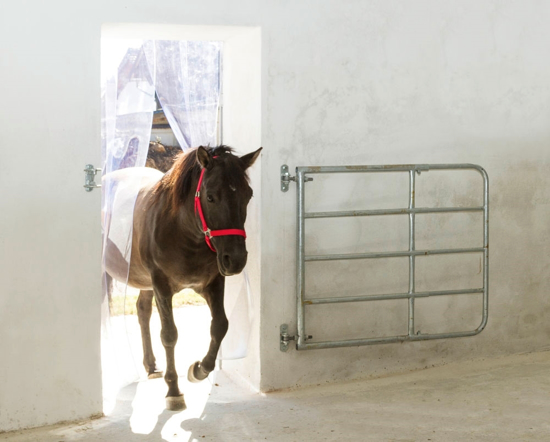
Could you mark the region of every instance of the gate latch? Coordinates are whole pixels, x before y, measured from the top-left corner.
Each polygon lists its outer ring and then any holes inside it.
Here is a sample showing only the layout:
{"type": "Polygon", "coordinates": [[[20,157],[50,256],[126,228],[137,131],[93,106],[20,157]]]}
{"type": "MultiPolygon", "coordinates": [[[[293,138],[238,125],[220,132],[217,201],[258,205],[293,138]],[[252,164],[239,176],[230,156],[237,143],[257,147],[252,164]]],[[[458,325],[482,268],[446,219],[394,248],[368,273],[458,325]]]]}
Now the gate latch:
{"type": "MultiPolygon", "coordinates": [[[[289,185],[290,181],[296,181],[296,177],[290,175],[288,165],[284,164],[285,165],[282,165],[280,169],[281,187],[281,191],[283,192],[287,192],[289,188],[289,185]]],[[[305,177],[304,180],[306,182],[313,181],[313,178],[309,177],[305,177]]]]}
{"type": "Polygon", "coordinates": [[[85,167],[84,171],[86,175],[85,176],[85,182],[84,187],[87,192],[91,192],[94,188],[99,188],[102,186],[95,183],[95,175],[103,169],[97,168],[96,168],[91,164],[87,164],[85,167]]]}

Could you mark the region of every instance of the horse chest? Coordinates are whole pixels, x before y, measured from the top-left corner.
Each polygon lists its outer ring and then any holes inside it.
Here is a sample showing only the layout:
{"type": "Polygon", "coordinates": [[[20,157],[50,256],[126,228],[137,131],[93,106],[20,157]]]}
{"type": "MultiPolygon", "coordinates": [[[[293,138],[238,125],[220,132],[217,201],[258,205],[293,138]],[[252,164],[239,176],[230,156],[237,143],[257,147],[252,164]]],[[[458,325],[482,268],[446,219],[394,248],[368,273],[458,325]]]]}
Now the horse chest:
{"type": "Polygon", "coordinates": [[[208,254],[200,253],[188,247],[175,247],[170,250],[166,250],[159,259],[155,260],[156,267],[169,277],[171,285],[178,291],[184,288],[192,288],[199,291],[217,276],[219,272],[215,253],[208,254]]]}

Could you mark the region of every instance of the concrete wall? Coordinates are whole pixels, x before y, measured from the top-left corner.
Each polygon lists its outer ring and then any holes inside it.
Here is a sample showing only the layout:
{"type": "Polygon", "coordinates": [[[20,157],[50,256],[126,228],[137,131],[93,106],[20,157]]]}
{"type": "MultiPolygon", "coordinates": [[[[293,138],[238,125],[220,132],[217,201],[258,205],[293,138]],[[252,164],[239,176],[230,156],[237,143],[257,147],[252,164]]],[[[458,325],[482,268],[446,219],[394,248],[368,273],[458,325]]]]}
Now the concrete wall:
{"type": "MultiPolygon", "coordinates": [[[[6,283],[2,291],[0,329],[4,362],[0,370],[0,429],[4,430],[85,416],[99,411],[99,283],[82,288],[80,282],[99,270],[99,231],[95,211],[99,214],[99,200],[91,205],[80,190],[82,164],[99,158],[99,42],[102,23],[165,23],[187,25],[247,26],[261,27],[261,134],[263,147],[261,190],[261,262],[260,387],[265,390],[413,369],[463,359],[540,349],[547,346],[550,338],[548,284],[550,185],[548,173],[550,138],[550,60],[546,54],[550,35],[550,5],[539,1],[300,1],[140,1],[102,0],[86,3],[55,0],[51,2],[12,2],[0,17],[1,128],[4,157],[0,167],[3,192],[0,225],[3,249],[0,265],[6,283]],[[294,324],[294,194],[279,191],[279,165],[304,165],[471,162],[485,166],[491,180],[491,301],[489,326],[479,337],[458,340],[281,354],[277,343],[280,323],[294,324]],[[29,142],[20,150],[14,137],[26,130],[29,142]],[[25,176],[16,172],[23,162],[29,164],[25,176]]],[[[383,227],[353,226],[369,244],[389,248],[402,237],[380,237],[383,227]]],[[[449,202],[473,201],[474,184],[462,195],[449,188],[438,195],[426,188],[426,196],[447,198],[449,202]]],[[[361,323],[376,322],[384,327],[387,311],[356,318],[361,323]]],[[[346,278],[357,287],[357,273],[380,273],[388,269],[364,267],[346,278]]],[[[377,183],[365,187],[375,193],[370,205],[382,201],[377,183]]],[[[372,290],[382,289],[386,279],[375,275],[372,290]]],[[[319,320],[319,333],[333,314],[327,311],[319,320]]],[[[444,222],[434,221],[426,227],[425,237],[444,222]]],[[[452,317],[445,302],[433,311],[452,317]]],[[[400,314],[400,306],[391,307],[387,321],[400,314]]],[[[474,278],[475,268],[468,264],[466,278],[474,278]]],[[[310,231],[310,238],[324,238],[328,234],[310,231]]],[[[460,313],[466,320],[473,307],[466,306],[460,313]]],[[[349,334],[352,325],[335,331],[349,334]]],[[[311,186],[312,196],[323,193],[311,186]]],[[[441,266],[453,270],[456,262],[441,266]]],[[[350,247],[349,235],[341,240],[350,247]]],[[[322,244],[330,249],[339,243],[322,244]]]]}
{"type": "MultiPolygon", "coordinates": [[[[223,143],[238,148],[241,155],[255,150],[261,146],[261,29],[256,27],[251,27],[225,40],[223,52],[223,143]]],[[[243,359],[224,361],[222,368],[232,375],[234,379],[256,390],[260,388],[261,363],[260,358],[261,284],[261,226],[262,162],[259,158],[248,172],[255,197],[251,201],[248,207],[246,227],[248,258],[246,271],[249,278],[252,302],[250,306],[251,314],[251,326],[247,357],[243,359]]],[[[234,324],[229,327],[241,327],[246,331],[246,326],[234,324]]],[[[237,276],[237,281],[242,280],[237,276]]]]}
{"type": "Polygon", "coordinates": [[[0,17],[0,98],[1,159],[0,164],[0,272],[2,283],[0,293],[0,431],[46,424],[62,420],[76,420],[102,412],[100,364],[100,307],[101,299],[100,268],[101,237],[100,226],[100,193],[96,190],[89,194],[84,191],[84,167],[87,163],[100,164],[99,47],[97,26],[83,19],[70,21],[69,12],[59,4],[51,10],[38,2],[3,5],[0,17]]]}
{"type": "MultiPolygon", "coordinates": [[[[272,147],[264,158],[263,207],[263,266],[262,389],[266,390],[415,369],[456,360],[538,349],[550,345],[548,268],[550,191],[547,170],[550,150],[550,60],[544,55],[550,38],[550,7],[545,2],[433,2],[312,2],[272,11],[264,36],[267,75],[263,134],[266,146],[272,147]],[[279,164],[310,165],[424,163],[447,163],[474,162],[487,168],[491,184],[491,231],[490,312],[488,328],[476,338],[280,354],[276,344],[279,325],[287,320],[294,328],[294,230],[295,196],[278,191],[279,164]]],[[[311,249],[354,251],[407,249],[407,222],[388,219],[343,222],[341,231],[306,230],[311,249]]],[[[319,338],[327,338],[329,327],[340,337],[354,337],[351,324],[374,337],[402,331],[406,323],[406,305],[388,301],[387,307],[350,305],[332,310],[320,306],[322,316],[305,317],[319,338]]],[[[352,294],[361,278],[370,292],[392,292],[402,282],[404,269],[393,263],[384,268],[374,262],[354,263],[355,274],[334,264],[329,269],[310,266],[321,282],[317,287],[309,280],[313,294],[330,282],[323,272],[334,271],[341,287],[349,284],[352,294]]],[[[480,303],[442,299],[423,301],[420,326],[426,332],[479,326],[480,303]]],[[[381,185],[367,182],[362,186],[334,188],[321,206],[339,209],[334,196],[340,189],[340,199],[358,201],[357,208],[396,207],[398,183],[386,181],[381,185]]],[[[433,290],[453,282],[455,287],[474,283],[480,262],[460,262],[465,273],[459,278],[457,260],[437,260],[418,269],[424,283],[433,278],[433,290]]],[[[475,183],[468,178],[463,187],[437,187],[438,177],[423,173],[419,180],[435,179],[435,184],[417,190],[434,203],[436,195],[443,205],[473,203],[475,183]]],[[[444,226],[446,221],[433,219],[424,225],[423,240],[444,226]]],[[[451,230],[431,245],[468,238],[466,233],[451,230]]],[[[323,184],[315,181],[306,185],[312,198],[323,196],[323,184]]],[[[401,183],[401,208],[406,202],[406,175],[401,183]]]]}

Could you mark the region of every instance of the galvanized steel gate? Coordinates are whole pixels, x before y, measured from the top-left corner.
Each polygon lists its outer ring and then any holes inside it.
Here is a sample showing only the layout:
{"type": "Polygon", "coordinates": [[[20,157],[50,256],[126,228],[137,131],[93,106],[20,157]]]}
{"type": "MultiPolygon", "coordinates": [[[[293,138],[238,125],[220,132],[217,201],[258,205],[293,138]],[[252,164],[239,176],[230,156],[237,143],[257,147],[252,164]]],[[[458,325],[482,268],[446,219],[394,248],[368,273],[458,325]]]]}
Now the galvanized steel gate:
{"type": "Polygon", "coordinates": [[[296,176],[290,176],[287,165],[281,166],[281,190],[286,192],[290,181],[297,181],[297,281],[296,288],[297,336],[290,336],[287,325],[281,325],[280,351],[287,351],[290,340],[296,340],[296,349],[301,350],[354,346],[411,341],[428,340],[472,336],[481,332],[486,326],[488,315],[488,244],[489,202],[488,177],[486,172],[481,166],[470,164],[440,164],[436,165],[352,166],[318,167],[296,167],[296,176]],[[384,210],[365,210],[322,212],[305,212],[305,182],[312,180],[309,174],[356,173],[384,173],[386,172],[406,172],[409,176],[409,199],[408,208],[384,210]],[[386,216],[388,215],[407,215],[409,219],[409,246],[407,251],[370,253],[319,255],[305,255],[305,219],[359,216],[386,216]],[[308,299],[305,290],[305,262],[319,261],[389,258],[396,257],[409,258],[409,287],[406,293],[308,299]],[[305,329],[305,308],[312,308],[316,305],[325,304],[388,300],[408,299],[408,335],[331,341],[312,342],[305,329]],[[415,190],[416,174],[431,170],[469,170],[477,170],[483,178],[483,205],[475,207],[422,208],[415,207],[415,190]],[[483,247],[427,250],[415,250],[415,214],[450,213],[453,212],[483,212],[483,247]],[[414,333],[415,311],[415,299],[437,296],[460,295],[465,294],[483,294],[481,325],[474,330],[461,332],[430,334],[414,333]],[[483,255],[483,286],[475,289],[465,289],[416,292],[415,287],[415,257],[422,255],[463,254],[466,253],[478,253],[483,255]]]}

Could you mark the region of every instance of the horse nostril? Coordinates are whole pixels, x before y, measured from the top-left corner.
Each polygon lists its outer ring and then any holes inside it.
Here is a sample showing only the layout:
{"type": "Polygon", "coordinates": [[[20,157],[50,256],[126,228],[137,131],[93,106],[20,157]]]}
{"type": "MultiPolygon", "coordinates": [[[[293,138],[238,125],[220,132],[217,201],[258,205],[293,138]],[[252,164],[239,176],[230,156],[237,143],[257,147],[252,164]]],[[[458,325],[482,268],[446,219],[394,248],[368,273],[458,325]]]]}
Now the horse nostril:
{"type": "Polygon", "coordinates": [[[230,267],[231,263],[231,259],[229,255],[228,254],[224,254],[223,257],[223,264],[226,269],[230,267]]]}

